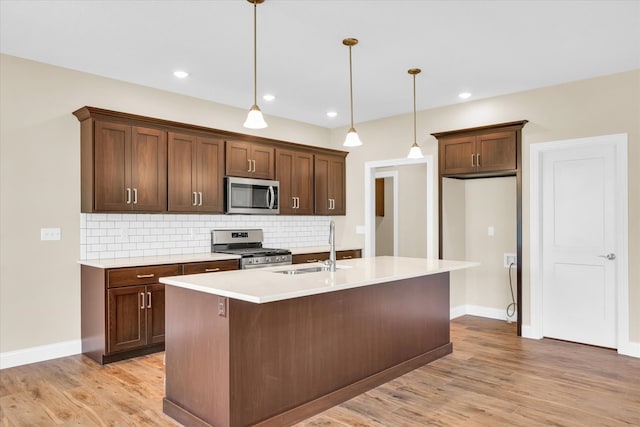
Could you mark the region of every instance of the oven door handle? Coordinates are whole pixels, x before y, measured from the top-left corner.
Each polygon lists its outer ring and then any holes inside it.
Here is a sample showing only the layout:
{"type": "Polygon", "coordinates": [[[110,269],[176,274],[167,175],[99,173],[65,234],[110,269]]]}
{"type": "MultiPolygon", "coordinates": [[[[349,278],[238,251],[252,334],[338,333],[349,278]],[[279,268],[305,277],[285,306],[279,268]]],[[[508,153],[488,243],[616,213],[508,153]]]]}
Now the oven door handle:
{"type": "Polygon", "coordinates": [[[267,201],[268,207],[269,209],[273,209],[275,201],[275,192],[273,186],[269,186],[269,190],[267,194],[267,201]]]}

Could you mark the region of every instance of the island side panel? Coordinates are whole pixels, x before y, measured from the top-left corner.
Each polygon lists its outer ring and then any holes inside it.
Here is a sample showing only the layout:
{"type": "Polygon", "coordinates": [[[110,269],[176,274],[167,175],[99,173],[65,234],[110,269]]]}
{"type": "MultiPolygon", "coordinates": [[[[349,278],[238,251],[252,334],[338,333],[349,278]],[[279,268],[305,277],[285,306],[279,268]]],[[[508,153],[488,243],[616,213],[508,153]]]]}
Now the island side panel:
{"type": "Polygon", "coordinates": [[[264,304],[256,304],[230,299],[230,322],[231,392],[234,398],[231,402],[231,426],[251,425],[267,420],[265,425],[287,425],[312,415],[414,368],[451,352],[449,329],[449,272],[410,279],[264,304]]]}
{"type": "Polygon", "coordinates": [[[164,407],[165,413],[183,424],[192,426],[207,425],[224,427],[230,425],[229,416],[229,327],[228,317],[222,317],[218,313],[219,296],[166,285],[166,345],[166,377],[164,407]]]}

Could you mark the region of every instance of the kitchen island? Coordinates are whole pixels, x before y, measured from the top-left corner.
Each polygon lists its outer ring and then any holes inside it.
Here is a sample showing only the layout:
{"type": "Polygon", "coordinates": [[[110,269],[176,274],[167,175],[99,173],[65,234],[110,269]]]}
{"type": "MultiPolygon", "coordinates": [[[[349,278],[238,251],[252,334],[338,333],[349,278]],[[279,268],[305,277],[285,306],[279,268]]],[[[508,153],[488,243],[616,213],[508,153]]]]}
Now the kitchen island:
{"type": "Polygon", "coordinates": [[[449,334],[449,272],[478,265],[470,262],[391,257],[372,257],[339,262],[337,271],[301,272],[318,265],[289,266],[161,278],[166,287],[166,382],[164,412],[185,425],[226,427],[255,425],[272,426],[290,425],[452,352],[449,334]]]}

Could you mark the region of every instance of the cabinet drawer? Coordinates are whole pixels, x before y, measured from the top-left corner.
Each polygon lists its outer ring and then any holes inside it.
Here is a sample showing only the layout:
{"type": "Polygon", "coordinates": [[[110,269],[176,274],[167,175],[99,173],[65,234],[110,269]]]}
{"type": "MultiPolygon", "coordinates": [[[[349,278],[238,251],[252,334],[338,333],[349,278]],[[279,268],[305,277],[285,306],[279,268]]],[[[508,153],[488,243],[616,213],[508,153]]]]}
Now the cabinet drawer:
{"type": "Polygon", "coordinates": [[[108,270],[107,285],[108,288],[136,285],[140,285],[157,283],[160,277],[181,275],[181,269],[179,264],[174,264],[170,265],[153,266],[141,267],[123,268],[108,270]]]}
{"type": "Polygon", "coordinates": [[[233,270],[237,270],[239,266],[238,260],[224,260],[222,261],[215,261],[199,262],[183,264],[183,269],[182,274],[186,275],[191,274],[197,274],[202,273],[224,271],[233,270]]]}
{"type": "Polygon", "coordinates": [[[361,250],[346,250],[342,251],[337,251],[336,256],[337,260],[349,259],[356,258],[361,258],[361,250]]]}
{"type": "Polygon", "coordinates": [[[321,252],[319,253],[314,253],[296,254],[292,256],[292,263],[295,264],[306,263],[321,262],[328,259],[330,253],[326,252],[321,252]]]}

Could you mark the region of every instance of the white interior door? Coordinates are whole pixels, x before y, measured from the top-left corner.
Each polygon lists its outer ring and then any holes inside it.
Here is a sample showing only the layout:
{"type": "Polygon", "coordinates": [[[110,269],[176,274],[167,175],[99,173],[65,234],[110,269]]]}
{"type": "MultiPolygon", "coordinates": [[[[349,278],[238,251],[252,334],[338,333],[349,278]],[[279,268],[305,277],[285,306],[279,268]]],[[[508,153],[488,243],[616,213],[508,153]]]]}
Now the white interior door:
{"type": "Polygon", "coordinates": [[[588,144],[552,151],[542,154],[542,262],[543,336],[607,347],[616,348],[617,340],[616,262],[615,257],[616,235],[615,146],[588,144]]]}

